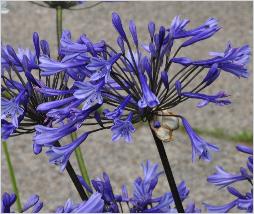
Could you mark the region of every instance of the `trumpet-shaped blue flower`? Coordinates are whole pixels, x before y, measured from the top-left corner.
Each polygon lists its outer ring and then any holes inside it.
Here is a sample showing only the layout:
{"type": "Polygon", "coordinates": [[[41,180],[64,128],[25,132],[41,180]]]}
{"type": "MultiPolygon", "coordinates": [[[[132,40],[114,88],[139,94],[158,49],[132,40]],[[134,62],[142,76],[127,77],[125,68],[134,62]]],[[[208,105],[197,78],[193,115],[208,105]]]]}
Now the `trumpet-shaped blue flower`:
{"type": "Polygon", "coordinates": [[[143,95],[141,99],[139,100],[138,105],[141,108],[149,107],[152,108],[160,104],[159,100],[158,99],[155,94],[151,91],[147,84],[147,81],[145,76],[141,73],[140,74],[140,80],[141,82],[143,95]]]}
{"type": "Polygon", "coordinates": [[[122,113],[124,109],[128,103],[131,99],[131,97],[129,94],[118,107],[114,110],[112,112],[107,109],[106,109],[103,111],[105,115],[108,119],[115,119],[121,116],[122,113]]]}
{"type": "Polygon", "coordinates": [[[85,67],[88,69],[95,72],[95,73],[91,75],[90,79],[93,81],[98,80],[104,78],[105,78],[105,82],[107,83],[110,78],[110,72],[113,64],[120,58],[121,54],[117,54],[113,56],[108,60],[101,59],[95,58],[96,57],[90,59],[90,63],[85,67]]]}
{"type": "Polygon", "coordinates": [[[8,46],[3,46],[1,47],[2,51],[2,56],[0,57],[4,60],[2,66],[7,69],[14,65],[17,70],[17,71],[21,72],[24,71],[23,65],[22,62],[24,56],[26,56],[28,60],[28,65],[29,69],[38,68],[36,59],[36,55],[30,50],[28,49],[18,48],[17,53],[15,51],[10,45],[6,45],[8,46]]]}
{"type": "Polygon", "coordinates": [[[69,159],[73,151],[87,138],[89,134],[87,133],[85,133],[71,143],[64,146],[58,147],[53,146],[49,148],[49,149],[46,153],[49,157],[49,162],[56,165],[59,165],[62,172],[64,170],[69,159]]]}
{"type": "Polygon", "coordinates": [[[181,117],[183,125],[191,141],[192,147],[192,160],[193,162],[198,154],[199,158],[204,160],[209,161],[211,160],[211,156],[210,155],[209,150],[215,151],[215,152],[219,151],[219,148],[215,145],[208,143],[194,132],[187,120],[185,118],[181,117]]]}
{"type": "Polygon", "coordinates": [[[218,186],[220,186],[224,187],[236,182],[247,179],[245,175],[240,173],[236,174],[229,173],[224,170],[223,167],[219,166],[216,166],[216,168],[217,172],[214,174],[208,177],[207,181],[210,183],[212,183],[218,186]]]}
{"type": "Polygon", "coordinates": [[[171,59],[171,61],[177,63],[185,65],[189,65],[192,64],[206,67],[210,67],[215,64],[217,64],[218,68],[227,72],[231,73],[236,76],[238,77],[242,77],[247,78],[249,73],[247,67],[248,62],[249,64],[249,60],[251,52],[250,48],[248,45],[244,45],[238,48],[233,48],[230,42],[229,42],[224,52],[224,53],[211,52],[210,54],[215,57],[205,60],[192,60],[188,58],[184,57],[175,58],[171,59]]]}
{"type": "Polygon", "coordinates": [[[210,205],[206,203],[203,203],[205,207],[208,211],[208,212],[221,213],[226,213],[230,211],[230,210],[236,206],[237,200],[235,200],[233,201],[223,205],[210,205]]]}
{"type": "Polygon", "coordinates": [[[190,202],[185,209],[185,213],[201,213],[201,209],[200,209],[196,207],[195,203],[191,202],[190,202]]]}
{"type": "Polygon", "coordinates": [[[40,125],[35,126],[36,132],[35,137],[34,135],[33,140],[36,144],[48,146],[55,144],[53,143],[55,142],[67,135],[71,133],[77,129],[74,124],[78,123],[76,122],[78,121],[73,121],[71,122],[58,128],[52,127],[48,127],[40,125]]]}
{"type": "Polygon", "coordinates": [[[169,205],[170,204],[169,202],[171,198],[171,195],[169,193],[165,193],[161,198],[158,204],[157,205],[153,207],[148,209],[144,209],[143,212],[146,213],[171,213],[171,209],[169,205]]]}
{"type": "Polygon", "coordinates": [[[40,60],[39,68],[44,72],[40,73],[44,76],[47,76],[55,74],[65,70],[69,68],[73,68],[81,66],[87,64],[88,60],[88,58],[86,57],[82,57],[82,60],[63,61],[61,62],[54,60],[45,55],[46,56],[41,56],[39,60],[40,60]]]}
{"type": "Polygon", "coordinates": [[[104,202],[101,197],[102,197],[100,193],[93,193],[86,202],[83,202],[71,212],[76,213],[99,213],[103,211],[104,203],[104,202]]]}
{"type": "Polygon", "coordinates": [[[110,180],[109,176],[104,172],[103,175],[103,179],[98,178],[93,180],[92,181],[93,186],[96,191],[102,194],[102,198],[107,206],[106,211],[107,212],[113,212],[115,213],[119,212],[118,205],[117,207],[116,200],[117,200],[113,192],[113,191],[110,180]]]}
{"type": "Polygon", "coordinates": [[[104,85],[104,81],[102,81],[98,84],[92,84],[88,82],[75,82],[74,85],[75,86],[78,88],[73,94],[75,98],[84,100],[83,101],[83,105],[82,110],[86,110],[92,106],[96,105],[97,104],[101,104],[103,103],[103,99],[101,93],[102,86],[104,85]]]}
{"type": "Polygon", "coordinates": [[[135,130],[135,129],[131,122],[131,120],[133,115],[131,112],[126,119],[126,120],[123,121],[123,120],[117,118],[114,120],[114,124],[111,129],[113,133],[112,138],[113,141],[116,141],[122,137],[123,137],[126,142],[131,142],[132,138],[131,134],[136,131],[135,130]]]}
{"type": "Polygon", "coordinates": [[[1,121],[1,137],[3,140],[7,140],[12,133],[13,133],[16,128],[12,123],[10,123],[7,121],[3,119],[1,121]]]}
{"type": "MultiPolygon", "coordinates": [[[[130,200],[134,207],[135,212],[169,212],[170,210],[170,205],[174,202],[173,197],[171,192],[167,193],[160,197],[154,198],[152,196],[154,190],[158,182],[159,177],[162,173],[163,172],[158,172],[158,164],[151,164],[151,162],[150,161],[146,161],[146,163],[142,165],[144,176],[144,178],[139,177],[134,181],[133,188],[133,196],[130,200]],[[149,203],[158,203],[157,205],[150,209],[146,208],[149,203]]],[[[178,186],[178,190],[181,200],[183,200],[187,197],[189,193],[189,189],[186,187],[185,182],[181,182],[178,186]]]]}
{"type": "Polygon", "coordinates": [[[5,119],[10,118],[13,126],[18,127],[18,122],[19,124],[18,118],[24,113],[24,109],[20,106],[22,101],[23,100],[25,95],[25,91],[22,91],[17,97],[10,100],[7,99],[3,97],[1,99],[1,119],[5,119]]]}
{"type": "Polygon", "coordinates": [[[56,209],[56,213],[99,213],[103,212],[104,202],[101,197],[101,194],[97,192],[96,192],[92,194],[87,201],[84,201],[79,204],[74,204],[69,198],[66,202],[64,206],[60,206],[56,209]]]}
{"type": "Polygon", "coordinates": [[[221,99],[229,96],[224,91],[220,91],[214,95],[208,95],[200,93],[182,92],[181,95],[185,97],[197,99],[201,99],[202,100],[197,106],[197,107],[201,108],[205,106],[210,103],[214,103],[219,106],[222,106],[231,104],[231,101],[227,99],[221,99]]]}

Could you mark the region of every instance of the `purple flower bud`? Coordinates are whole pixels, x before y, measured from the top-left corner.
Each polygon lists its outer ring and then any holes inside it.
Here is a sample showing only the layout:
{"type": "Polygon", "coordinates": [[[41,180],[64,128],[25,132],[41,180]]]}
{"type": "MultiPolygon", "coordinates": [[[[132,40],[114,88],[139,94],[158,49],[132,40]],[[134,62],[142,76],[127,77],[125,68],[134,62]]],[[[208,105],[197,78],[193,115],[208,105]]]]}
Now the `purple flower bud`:
{"type": "Polygon", "coordinates": [[[42,146],[38,144],[34,143],[33,144],[33,151],[35,155],[39,155],[37,154],[41,153],[42,149],[42,146]]]}
{"type": "Polygon", "coordinates": [[[45,40],[41,40],[40,43],[43,54],[48,56],[49,58],[50,56],[50,50],[48,42],[45,40]]]}
{"type": "Polygon", "coordinates": [[[117,42],[123,54],[125,53],[124,42],[121,36],[120,35],[117,39],[117,42]]]}
{"type": "Polygon", "coordinates": [[[184,57],[175,57],[177,58],[173,58],[169,61],[176,63],[184,65],[189,65],[193,62],[190,58],[184,57]]]}
{"type": "Polygon", "coordinates": [[[153,43],[151,43],[149,44],[149,48],[151,55],[151,56],[155,57],[156,55],[156,49],[153,43]]]}
{"type": "Polygon", "coordinates": [[[250,147],[242,145],[237,145],[236,148],[238,151],[248,154],[253,155],[253,149],[250,147]]]}
{"type": "Polygon", "coordinates": [[[39,38],[39,36],[37,32],[34,32],[33,35],[33,41],[36,54],[36,55],[39,60],[40,53],[39,38]]]}
{"type": "Polygon", "coordinates": [[[218,64],[216,63],[214,64],[213,64],[211,68],[209,70],[206,76],[203,81],[204,82],[206,82],[206,86],[208,86],[212,83],[219,77],[220,73],[219,69],[218,68],[218,64]]]}
{"type": "Polygon", "coordinates": [[[150,21],[148,25],[148,30],[151,38],[155,37],[154,36],[155,30],[155,26],[154,22],[150,21]]]}
{"type": "Polygon", "coordinates": [[[142,61],[142,65],[145,70],[146,70],[149,77],[152,78],[152,68],[150,63],[147,57],[145,56],[142,61]]]}
{"type": "Polygon", "coordinates": [[[162,45],[163,43],[163,42],[165,35],[165,28],[162,26],[161,25],[159,32],[159,44],[162,45]]]}
{"type": "Polygon", "coordinates": [[[37,213],[41,210],[43,206],[43,202],[40,201],[38,202],[33,206],[32,213],[37,213]]]}
{"type": "Polygon", "coordinates": [[[129,201],[127,188],[126,185],[122,185],[122,201],[124,202],[128,202],[129,201]]]}
{"type": "Polygon", "coordinates": [[[129,29],[130,31],[135,45],[138,46],[138,39],[137,35],[136,26],[133,20],[130,20],[129,25],[129,29]]]}
{"type": "Polygon", "coordinates": [[[168,73],[166,71],[162,71],[161,74],[161,79],[166,89],[170,88],[169,87],[168,77],[168,73]]]}
{"type": "Polygon", "coordinates": [[[210,205],[206,203],[203,203],[205,207],[208,211],[208,212],[221,213],[226,213],[230,211],[228,210],[230,210],[237,205],[237,200],[235,200],[227,204],[223,205],[210,205]]]}
{"type": "Polygon", "coordinates": [[[159,121],[154,121],[153,126],[154,128],[158,128],[162,126],[161,125],[159,121]]]}
{"type": "Polygon", "coordinates": [[[211,28],[206,29],[208,30],[203,31],[200,33],[196,35],[184,42],[181,46],[182,47],[186,47],[193,44],[197,42],[208,38],[215,34],[219,29],[220,31],[220,27],[215,26],[211,28]]]}
{"type": "Polygon", "coordinates": [[[2,196],[2,200],[1,213],[10,213],[11,211],[10,212],[10,207],[15,203],[16,199],[16,195],[13,193],[9,194],[5,192],[4,192],[2,196]]]}
{"type": "Polygon", "coordinates": [[[15,50],[9,45],[6,46],[6,47],[9,55],[12,56],[16,63],[19,63],[17,64],[21,65],[21,63],[15,52],[15,50]]]}
{"type": "Polygon", "coordinates": [[[181,96],[181,83],[178,79],[175,83],[175,87],[177,91],[178,96],[181,96]]]}
{"type": "Polygon", "coordinates": [[[121,20],[119,15],[115,12],[113,12],[112,15],[112,21],[113,25],[118,33],[119,33],[122,38],[126,41],[127,39],[124,29],[123,29],[121,20]]]}
{"type": "Polygon", "coordinates": [[[39,200],[39,196],[37,195],[34,195],[30,196],[30,197],[24,205],[23,208],[23,212],[27,211],[27,210],[35,205],[39,200]]]}

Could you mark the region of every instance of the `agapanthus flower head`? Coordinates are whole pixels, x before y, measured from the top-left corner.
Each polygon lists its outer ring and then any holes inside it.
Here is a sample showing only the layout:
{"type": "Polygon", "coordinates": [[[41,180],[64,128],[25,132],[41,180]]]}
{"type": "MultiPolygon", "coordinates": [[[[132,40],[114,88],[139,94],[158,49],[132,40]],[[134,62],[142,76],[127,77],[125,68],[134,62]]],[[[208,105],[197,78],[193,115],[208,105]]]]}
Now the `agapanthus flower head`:
{"type": "Polygon", "coordinates": [[[250,155],[248,159],[247,160],[247,166],[248,170],[243,167],[241,167],[238,173],[229,173],[225,171],[222,167],[218,166],[216,166],[217,172],[212,175],[208,177],[207,181],[213,184],[222,188],[227,186],[227,190],[230,194],[234,196],[235,198],[234,200],[226,204],[222,205],[213,205],[206,203],[204,203],[205,208],[210,212],[223,213],[229,212],[231,209],[235,207],[242,211],[244,210],[248,213],[252,213],[253,211],[253,163],[249,164],[251,163],[248,162],[253,161],[253,149],[247,146],[243,145],[237,145],[236,148],[239,151],[250,155]],[[243,181],[248,181],[250,185],[249,191],[246,193],[240,193],[237,189],[232,186],[228,186],[236,183],[240,182],[243,181]]]}
{"type": "Polygon", "coordinates": [[[85,0],[81,0],[83,1],[45,1],[41,3],[37,4],[37,5],[45,7],[47,7],[55,9],[61,7],[59,8],[66,9],[71,9],[76,6],[83,4],[87,1],[85,0]]]}
{"type": "MultiPolygon", "coordinates": [[[[127,186],[122,184],[121,194],[117,194],[115,189],[112,187],[109,175],[104,172],[101,177],[92,180],[92,184],[94,191],[88,186],[81,176],[79,176],[80,181],[87,191],[91,193],[96,192],[101,194],[101,197],[104,202],[103,212],[114,212],[112,213],[126,212],[127,210],[123,209],[125,202],[128,206],[128,212],[157,213],[155,212],[170,213],[175,213],[176,211],[172,194],[171,192],[167,192],[160,196],[154,196],[154,191],[157,185],[159,177],[163,174],[158,170],[159,166],[158,164],[153,164],[149,159],[141,165],[143,170],[143,177],[138,177],[134,180],[133,185],[132,192],[128,191],[127,186]]],[[[186,199],[189,194],[189,190],[183,180],[178,186],[178,190],[182,201],[186,199]]],[[[196,208],[193,202],[190,207],[190,205],[186,208],[190,211],[197,212],[200,210],[196,208]]],[[[67,203],[72,205],[68,207],[74,206],[69,202],[67,203]]]]}
{"type": "MultiPolygon", "coordinates": [[[[76,131],[82,126],[86,127],[89,133],[111,128],[113,141],[124,138],[126,142],[130,142],[134,131],[134,124],[146,121],[150,124],[155,121],[157,116],[184,118],[173,111],[174,107],[189,99],[200,99],[199,107],[205,107],[209,102],[221,106],[225,106],[231,103],[226,92],[222,91],[209,96],[201,91],[210,86],[220,77],[220,72],[225,71],[240,77],[247,77],[247,64],[249,60],[250,50],[248,44],[234,49],[229,42],[224,53],[212,53],[212,59],[192,59],[181,55],[181,50],[211,37],[221,28],[218,24],[218,20],[214,18],[208,18],[203,24],[188,30],[189,19],[182,19],[178,16],[173,19],[171,25],[157,27],[153,21],[148,23],[148,43],[142,42],[138,35],[138,30],[134,20],[130,21],[128,27],[131,37],[128,36],[127,30],[118,13],[112,12],[112,23],[118,35],[116,42],[119,46],[119,50],[112,47],[108,42],[103,40],[95,42],[83,34],[76,40],[72,40],[70,31],[64,30],[60,41],[59,54],[55,59],[51,58],[49,44],[44,40],[40,40],[37,33],[33,34],[34,51],[24,51],[20,49],[17,54],[10,45],[2,46],[2,66],[6,71],[2,77],[3,81],[2,92],[4,101],[11,100],[19,96],[24,89],[29,101],[22,107],[25,123],[22,118],[16,119],[21,113],[20,105],[13,105],[13,111],[8,116],[14,117],[13,124],[16,129],[5,125],[5,136],[14,136],[19,134],[36,132],[34,139],[34,148],[36,153],[40,152],[42,146],[54,146],[55,142],[76,131]],[[9,73],[18,77],[18,83],[9,78],[9,73]],[[170,115],[162,115],[164,110],[171,111],[170,115]],[[177,40],[181,39],[180,45],[176,48],[177,40]],[[97,110],[102,106],[104,111],[97,110]],[[101,128],[93,128],[98,124],[101,128]],[[14,73],[9,71],[14,69],[14,73]],[[34,70],[38,70],[37,75],[34,70]],[[7,126],[10,130],[6,131],[7,126]]],[[[193,150],[193,161],[197,155],[204,160],[212,160],[209,151],[218,151],[218,147],[205,141],[195,133],[186,119],[182,119],[183,124],[190,138],[193,150]]],[[[172,138],[173,130],[169,129],[167,140],[172,138]]],[[[163,123],[159,121],[162,128],[165,128],[163,123]]]]}

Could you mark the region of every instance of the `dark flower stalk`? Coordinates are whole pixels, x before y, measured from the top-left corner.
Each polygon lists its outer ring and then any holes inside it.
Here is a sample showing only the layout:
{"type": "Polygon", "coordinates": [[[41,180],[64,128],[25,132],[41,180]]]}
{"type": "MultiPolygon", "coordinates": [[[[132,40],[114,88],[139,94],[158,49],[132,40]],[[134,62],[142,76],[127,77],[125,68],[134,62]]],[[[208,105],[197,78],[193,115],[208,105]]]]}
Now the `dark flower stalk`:
{"type": "Polygon", "coordinates": [[[176,184],[167,156],[166,152],[164,148],[163,143],[158,137],[155,132],[151,126],[150,122],[150,129],[154,138],[156,144],[161,160],[162,164],[164,168],[165,173],[167,177],[168,182],[172,193],[173,198],[175,202],[176,208],[179,214],[180,213],[184,213],[184,210],[180,196],[178,192],[176,184]]]}

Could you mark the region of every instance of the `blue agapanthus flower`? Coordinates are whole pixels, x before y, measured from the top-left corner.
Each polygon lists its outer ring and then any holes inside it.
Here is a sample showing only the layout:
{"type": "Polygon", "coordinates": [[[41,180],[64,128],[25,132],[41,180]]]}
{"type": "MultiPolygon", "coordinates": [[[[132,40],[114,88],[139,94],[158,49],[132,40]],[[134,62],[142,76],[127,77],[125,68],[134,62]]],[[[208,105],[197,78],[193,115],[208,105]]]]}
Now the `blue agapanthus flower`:
{"type": "MultiPolygon", "coordinates": [[[[40,201],[38,195],[34,195],[30,196],[26,203],[23,206],[21,211],[22,213],[27,211],[30,210],[29,212],[32,213],[37,213],[41,210],[43,206],[43,202],[40,201]]],[[[15,203],[16,199],[16,195],[13,193],[8,194],[10,193],[5,192],[4,194],[3,192],[2,198],[1,213],[10,213],[14,211],[12,209],[11,211],[11,206],[15,203]]]]}
{"type": "Polygon", "coordinates": [[[19,123],[18,118],[24,114],[24,108],[21,106],[24,99],[25,93],[25,91],[22,91],[18,96],[10,100],[7,99],[3,97],[1,99],[1,119],[5,119],[10,118],[11,122],[13,126],[18,127],[19,125],[19,123]]]}
{"type": "Polygon", "coordinates": [[[74,204],[69,198],[66,202],[64,206],[60,206],[56,209],[56,213],[101,213],[103,212],[104,202],[101,197],[101,194],[97,192],[96,192],[92,194],[87,201],[84,201],[79,204],[74,204]]]}
{"type": "MultiPolygon", "coordinates": [[[[41,52],[38,46],[38,35],[34,34],[35,53],[37,58],[34,63],[39,65],[41,77],[47,78],[45,82],[32,76],[28,69],[27,77],[33,81],[35,93],[47,98],[38,102],[37,109],[40,115],[41,127],[37,127],[37,133],[34,139],[34,144],[49,145],[55,140],[59,140],[84,125],[89,128],[94,115],[101,129],[112,129],[112,140],[117,140],[122,137],[126,142],[130,142],[135,129],[133,124],[143,121],[152,122],[157,115],[163,115],[162,111],[171,109],[189,98],[201,100],[197,107],[205,107],[209,102],[223,107],[231,103],[226,92],[222,91],[212,95],[208,95],[200,92],[205,88],[211,85],[219,77],[222,70],[234,74],[239,77],[247,77],[247,65],[250,54],[250,49],[248,45],[235,49],[229,42],[224,53],[214,52],[210,54],[214,57],[207,59],[191,59],[180,55],[181,49],[213,36],[220,28],[216,19],[210,18],[198,27],[191,29],[187,28],[189,21],[176,16],[169,27],[161,26],[156,33],[156,26],[152,21],[148,25],[148,30],[150,41],[147,45],[139,40],[137,29],[133,20],[129,22],[130,38],[126,34],[123,24],[119,15],[115,11],[112,15],[112,23],[119,35],[117,41],[120,51],[113,48],[105,41],[94,43],[86,36],[82,34],[77,41],[71,40],[71,34],[68,30],[63,32],[60,44],[59,55],[59,60],[55,60],[50,57],[49,48],[46,42],[42,42],[41,52]],[[44,138],[43,143],[38,140],[42,129],[58,133],[58,138],[44,138]],[[184,39],[176,51],[172,53],[173,47],[177,39],[184,39]],[[198,75],[205,74],[205,78],[201,80],[196,80],[198,75]],[[100,114],[98,109],[101,105],[105,109],[100,114]],[[172,69],[172,64],[178,65],[178,70],[172,69]],[[61,84],[57,81],[61,75],[61,84]],[[68,84],[69,80],[73,81],[72,85],[68,84]],[[132,49],[132,43],[136,49],[132,49]]],[[[183,119],[183,123],[190,138],[193,152],[193,161],[197,155],[203,160],[211,160],[210,151],[218,151],[218,147],[205,141],[194,132],[187,120],[183,119]]],[[[11,60],[16,59],[13,49],[7,48],[11,60]]],[[[175,113],[165,116],[183,117],[175,113]]],[[[5,57],[4,67],[9,59],[5,57]]]]}
{"type": "Polygon", "coordinates": [[[229,173],[225,171],[222,167],[216,166],[217,172],[212,175],[208,177],[207,181],[217,186],[223,187],[227,187],[228,192],[236,198],[232,201],[223,205],[211,205],[207,203],[204,203],[206,209],[210,212],[223,213],[228,212],[235,207],[242,211],[246,211],[248,213],[253,213],[253,149],[247,146],[241,145],[237,145],[236,148],[240,152],[248,154],[249,156],[247,160],[247,169],[241,166],[239,173],[229,173]],[[248,193],[242,193],[232,186],[228,186],[237,182],[241,182],[246,180],[250,185],[248,193]]]}
{"type": "MultiPolygon", "coordinates": [[[[159,212],[168,213],[173,213],[177,212],[175,208],[173,197],[171,192],[167,192],[161,196],[154,197],[154,191],[158,182],[159,178],[163,173],[158,170],[159,166],[158,164],[152,164],[149,160],[142,164],[143,173],[143,177],[138,177],[134,180],[133,185],[133,190],[131,195],[128,191],[126,185],[122,185],[122,190],[120,194],[117,194],[113,188],[109,177],[107,173],[103,172],[102,178],[97,178],[92,180],[92,184],[95,191],[102,194],[102,198],[104,202],[104,207],[103,212],[110,212],[114,213],[125,212],[131,212],[138,213],[136,212],[147,213],[161,213],[159,212]],[[123,204],[127,204],[129,210],[123,209],[123,204]]],[[[183,180],[178,186],[178,190],[182,201],[183,201],[187,198],[189,194],[189,190],[183,180]]],[[[200,212],[200,210],[196,208],[194,203],[190,203],[186,208],[190,212],[200,212]]],[[[93,191],[85,182],[81,176],[79,178],[81,182],[88,192],[93,193],[93,191]]]]}
{"type": "MultiPolygon", "coordinates": [[[[87,201],[84,201],[78,204],[74,204],[70,199],[67,200],[64,206],[60,206],[56,209],[56,213],[99,213],[103,212],[104,202],[101,197],[101,193],[96,192],[91,195],[87,201]]],[[[32,195],[23,206],[22,210],[21,211],[22,213],[26,212],[33,213],[39,213],[43,207],[43,202],[40,201],[38,195],[32,195]]],[[[11,206],[15,203],[16,199],[16,195],[13,193],[10,194],[5,192],[2,196],[2,201],[1,212],[4,213],[10,213],[15,211],[11,210],[11,206]]]]}
{"type": "MultiPolygon", "coordinates": [[[[112,23],[118,34],[116,43],[120,48],[114,48],[105,40],[94,42],[85,35],[81,35],[77,40],[73,40],[68,30],[63,31],[57,59],[51,57],[49,46],[47,40],[41,40],[36,32],[33,36],[34,50],[16,51],[10,46],[2,46],[2,66],[6,71],[3,76],[2,94],[4,109],[2,116],[3,131],[5,137],[35,132],[33,149],[36,154],[40,152],[42,147],[54,146],[55,143],[83,126],[87,128],[87,134],[106,129],[112,130],[112,141],[122,138],[129,143],[135,130],[134,124],[147,121],[152,125],[158,116],[185,118],[173,111],[173,108],[188,99],[196,99],[200,101],[197,107],[204,107],[210,103],[220,106],[225,106],[231,103],[226,92],[222,90],[213,94],[206,94],[201,91],[212,85],[220,76],[221,72],[230,73],[239,77],[247,78],[248,74],[247,66],[250,55],[250,48],[247,44],[235,49],[229,41],[224,52],[214,52],[210,53],[212,57],[207,59],[192,59],[181,55],[181,50],[211,37],[221,28],[216,18],[209,18],[202,24],[193,28],[188,28],[189,19],[182,19],[177,15],[168,26],[157,27],[153,22],[148,23],[148,32],[149,42],[146,43],[140,40],[134,20],[129,21],[130,38],[126,33],[125,26],[117,12],[112,12],[112,23]],[[27,102],[21,105],[17,98],[22,96],[23,90],[27,96],[27,102]],[[13,124],[15,128],[6,124],[3,120],[13,124]],[[18,78],[18,82],[14,81],[14,75],[18,78]],[[8,121],[6,117],[11,117],[12,121],[8,121]],[[164,115],[165,110],[171,113],[164,115]],[[15,72],[8,72],[11,68],[15,72]],[[93,128],[98,124],[100,128],[93,128]],[[13,107],[8,110],[6,106],[13,107]],[[197,78],[202,75],[205,78],[197,78]]],[[[193,161],[196,157],[210,162],[211,158],[210,152],[218,151],[218,147],[206,141],[196,134],[186,119],[181,119],[191,141],[193,161]]],[[[163,121],[157,121],[163,126],[163,121]]]]}
{"type": "MultiPolygon", "coordinates": [[[[159,165],[157,165],[148,160],[141,165],[143,170],[143,177],[138,177],[134,180],[133,185],[132,192],[129,192],[126,185],[122,185],[120,195],[116,193],[111,184],[110,178],[107,173],[103,173],[101,178],[99,177],[91,181],[93,187],[91,187],[85,182],[81,176],[79,176],[79,180],[90,195],[88,199],[76,204],[69,199],[62,205],[57,207],[55,211],[57,213],[124,213],[128,212],[141,213],[177,213],[171,191],[156,197],[154,191],[158,183],[159,178],[163,173],[159,169],[159,165]]],[[[23,206],[22,212],[30,211],[37,214],[43,208],[43,204],[39,199],[39,195],[32,195],[23,206]]],[[[6,213],[15,212],[11,208],[16,200],[16,195],[13,193],[9,194],[5,192],[2,196],[2,213],[6,213]]],[[[189,190],[183,180],[178,186],[178,189],[182,202],[189,196],[189,190]]],[[[189,202],[185,210],[188,213],[200,213],[201,210],[197,208],[193,202],[189,202]]]]}

